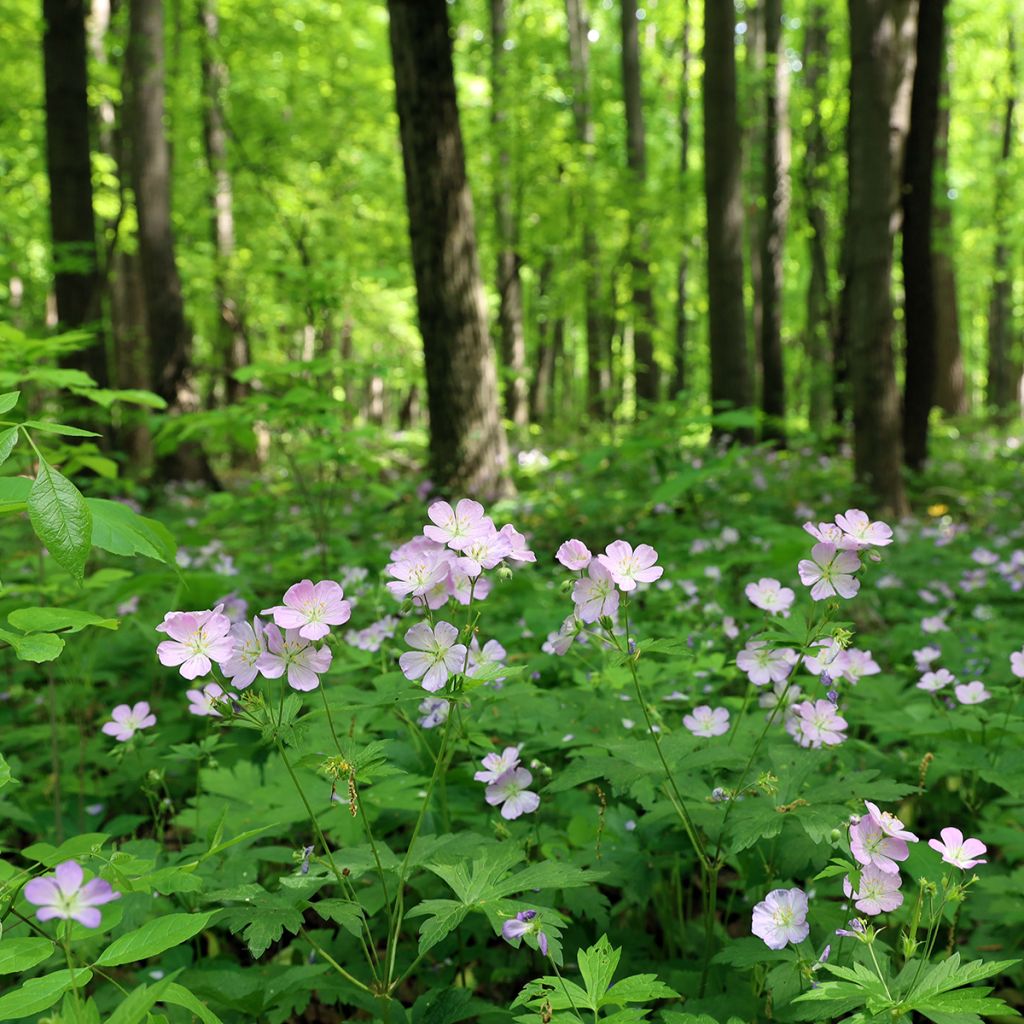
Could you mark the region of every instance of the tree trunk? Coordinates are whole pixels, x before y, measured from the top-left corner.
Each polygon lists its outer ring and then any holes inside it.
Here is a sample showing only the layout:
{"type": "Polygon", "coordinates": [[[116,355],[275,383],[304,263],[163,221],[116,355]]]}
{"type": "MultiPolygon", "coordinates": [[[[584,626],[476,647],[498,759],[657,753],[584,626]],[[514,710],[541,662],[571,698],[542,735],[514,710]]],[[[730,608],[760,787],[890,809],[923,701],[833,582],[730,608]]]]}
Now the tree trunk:
{"type": "MultiPolygon", "coordinates": [[[[679,122],[680,152],[680,183],[685,203],[689,198],[689,168],[691,102],[689,76],[692,57],[690,30],[690,0],[683,0],[682,12],[679,122]]],[[[677,272],[677,292],[675,330],[674,372],[669,397],[673,397],[688,385],[687,361],[688,324],[687,317],[687,299],[690,246],[691,240],[685,237],[681,241],[677,272]]]]}
{"type": "Polygon", "coordinates": [[[505,53],[507,0],[490,0],[491,25],[492,87],[491,121],[497,168],[494,195],[498,248],[497,285],[499,296],[500,351],[506,376],[504,393],[506,416],[517,429],[525,428],[528,422],[528,394],[525,373],[525,345],[522,290],[519,268],[520,262],[516,249],[517,233],[513,205],[513,193],[510,169],[511,164],[507,141],[507,114],[505,110],[505,53]]]}
{"type": "Polygon", "coordinates": [[[928,454],[928,420],[934,400],[936,368],[936,297],[933,256],[933,187],[940,90],[945,49],[945,0],[931,0],[922,5],[918,27],[910,123],[904,162],[902,199],[903,223],[902,261],[905,298],[906,361],[903,418],[904,459],[911,469],[921,470],[928,454]]]}
{"type": "Polygon", "coordinates": [[[632,313],[636,398],[640,401],[655,401],[658,396],[658,377],[654,354],[653,334],[656,323],[649,262],[649,230],[646,222],[645,197],[647,168],[645,128],[643,114],[637,8],[637,0],[621,0],[622,60],[622,76],[626,121],[627,165],[631,179],[631,192],[634,198],[631,208],[630,258],[632,277],[632,313]]]}
{"type": "MultiPolygon", "coordinates": [[[[704,184],[707,214],[708,284],[711,379],[711,402],[714,410],[750,407],[751,395],[743,288],[743,219],[740,141],[736,101],[735,16],[733,5],[715,0],[704,0],[705,29],[703,95],[705,178],[704,184]]],[[[741,440],[750,441],[750,430],[738,431],[741,440]]]]}
{"type": "Polygon", "coordinates": [[[761,350],[763,317],[761,248],[762,216],[759,210],[759,202],[763,189],[765,150],[765,124],[761,115],[763,99],[766,89],[766,59],[764,24],[765,0],[751,0],[745,6],[746,33],[743,38],[745,53],[740,81],[743,86],[740,96],[741,149],[743,162],[742,189],[745,205],[745,226],[747,253],[747,271],[750,285],[749,328],[754,347],[751,365],[751,397],[753,405],[762,391],[762,367],[761,350]]]}
{"type": "Polygon", "coordinates": [[[472,199],[468,185],[458,114],[446,0],[388,0],[397,110],[399,117],[420,330],[423,336],[430,422],[430,450],[432,475],[439,487],[488,499],[509,493],[508,450],[499,410],[494,355],[487,324],[487,310],[478,261],[472,199]]]}
{"type": "Polygon", "coordinates": [[[550,280],[553,269],[552,259],[548,257],[541,266],[533,317],[537,325],[538,339],[536,364],[529,391],[530,419],[536,423],[545,423],[548,417],[554,381],[555,359],[553,340],[551,336],[552,319],[551,314],[550,280]]]}
{"type": "Polygon", "coordinates": [[[889,153],[896,26],[891,4],[883,0],[849,0],[851,50],[849,150],[849,205],[846,228],[848,243],[849,356],[853,398],[855,472],[858,480],[871,490],[880,510],[901,516],[907,509],[901,473],[902,459],[901,421],[892,344],[893,320],[890,295],[892,258],[891,207],[894,171],[890,160],[879,156],[889,153]]]}
{"type": "Polygon", "coordinates": [[[93,343],[63,360],[64,365],[87,372],[102,388],[109,384],[104,336],[102,330],[102,285],[94,221],[87,88],[86,10],[84,0],[43,0],[44,35],[43,44],[46,121],[46,157],[50,192],[49,209],[52,239],[57,321],[61,329],[86,328],[94,334],[93,343]]]}
{"type": "Polygon", "coordinates": [[[763,436],[784,445],[785,385],[781,338],[783,249],[790,204],[789,172],[791,140],[788,115],[789,83],[788,64],[783,44],[782,0],[764,0],[764,23],[766,60],[764,182],[765,209],[760,242],[762,312],[761,325],[762,407],[765,417],[763,436]]]}
{"type": "Polygon", "coordinates": [[[828,260],[827,223],[823,192],[823,171],[826,165],[828,148],[820,112],[826,89],[825,74],[828,64],[828,44],[824,4],[816,1],[809,11],[805,33],[803,59],[811,120],[805,131],[805,154],[803,164],[803,181],[809,228],[808,257],[810,268],[806,298],[805,349],[807,357],[808,412],[811,429],[821,436],[827,432],[832,421],[833,358],[831,349],[834,313],[828,260]]]}

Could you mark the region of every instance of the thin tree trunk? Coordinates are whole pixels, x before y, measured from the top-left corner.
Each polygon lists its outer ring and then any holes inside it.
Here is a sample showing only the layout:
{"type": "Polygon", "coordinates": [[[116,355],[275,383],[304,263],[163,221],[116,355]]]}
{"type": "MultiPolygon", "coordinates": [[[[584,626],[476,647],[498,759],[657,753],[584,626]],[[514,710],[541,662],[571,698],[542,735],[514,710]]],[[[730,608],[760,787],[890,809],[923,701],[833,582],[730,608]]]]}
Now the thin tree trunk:
{"type": "Polygon", "coordinates": [[[761,115],[763,99],[766,89],[766,59],[764,21],[766,0],[751,0],[745,6],[746,31],[744,41],[745,56],[741,79],[744,88],[740,94],[741,143],[743,164],[742,188],[745,204],[745,227],[748,256],[747,265],[750,286],[749,327],[754,348],[751,366],[751,402],[757,401],[763,387],[761,350],[763,317],[761,243],[763,217],[759,209],[758,199],[762,196],[766,140],[764,119],[761,115]]]}
{"type": "Polygon", "coordinates": [[[783,249],[790,204],[790,186],[789,175],[791,140],[788,113],[789,85],[788,65],[783,44],[781,0],[764,0],[766,62],[764,180],[765,209],[761,237],[762,329],[760,350],[762,370],[762,409],[765,415],[764,437],[784,445],[785,384],[781,337],[783,249]]]}
{"type": "Polygon", "coordinates": [[[46,159],[50,191],[49,208],[53,253],[57,321],[60,329],[87,328],[95,337],[90,345],[64,359],[64,365],[86,372],[103,388],[109,381],[102,323],[102,284],[94,218],[87,90],[86,6],[83,0],[43,0],[44,35],[43,46],[46,123],[46,159]]]}
{"type": "Polygon", "coordinates": [[[920,470],[928,455],[928,423],[935,392],[936,362],[936,296],[933,256],[933,186],[940,91],[945,48],[945,0],[931,0],[922,5],[918,29],[910,124],[906,147],[903,177],[903,236],[902,259],[905,300],[906,359],[903,416],[904,459],[910,468],[920,470]]]}
{"type": "Polygon", "coordinates": [[[399,116],[420,329],[423,336],[430,422],[430,453],[433,478],[440,487],[489,499],[510,492],[507,443],[500,415],[494,355],[487,323],[487,310],[478,261],[472,199],[467,179],[457,104],[446,0],[388,0],[397,110],[399,116]]]}
{"type": "Polygon", "coordinates": [[[632,274],[632,315],[636,396],[639,401],[655,401],[658,396],[658,375],[654,355],[653,333],[656,325],[649,259],[649,232],[646,220],[645,197],[647,173],[645,128],[643,112],[637,8],[637,0],[621,0],[622,58],[622,77],[626,119],[627,166],[632,179],[630,259],[632,274]]]}
{"type": "Polygon", "coordinates": [[[525,373],[525,344],[520,259],[516,250],[517,234],[513,205],[510,156],[507,139],[507,114],[505,108],[505,85],[507,0],[490,0],[491,25],[492,87],[491,121],[497,170],[494,194],[498,246],[497,285],[499,296],[500,351],[506,376],[504,393],[506,416],[518,430],[528,424],[528,394],[525,373]]]}
{"type": "MultiPolygon", "coordinates": [[[[690,30],[690,0],[683,0],[682,11],[679,122],[680,154],[680,183],[685,201],[689,198],[691,98],[689,76],[692,57],[690,30]]],[[[687,360],[688,327],[687,314],[687,299],[690,247],[691,239],[684,237],[681,241],[677,271],[677,293],[675,327],[674,366],[670,397],[674,396],[688,386],[687,360]]]]}
{"type": "MultiPolygon", "coordinates": [[[[716,412],[728,407],[743,408],[752,405],[743,290],[743,211],[741,185],[740,133],[737,119],[735,37],[735,12],[732,4],[713,0],[705,0],[704,11],[705,28],[703,89],[705,198],[707,211],[708,283],[711,379],[711,405],[716,412]]],[[[750,430],[738,431],[741,440],[750,440],[750,430]]]]}
{"type": "Polygon", "coordinates": [[[546,423],[551,405],[551,397],[554,383],[555,355],[551,329],[552,328],[550,282],[553,266],[549,256],[541,266],[533,319],[537,322],[538,339],[536,364],[529,391],[530,419],[536,423],[546,423]]]}
{"type": "Polygon", "coordinates": [[[846,230],[849,244],[849,357],[853,396],[855,469],[858,480],[871,490],[881,510],[901,516],[907,509],[901,473],[902,459],[901,421],[892,344],[893,319],[890,293],[892,258],[891,209],[894,170],[889,159],[879,157],[889,152],[896,24],[887,0],[849,0],[851,42],[850,196],[846,230]]]}

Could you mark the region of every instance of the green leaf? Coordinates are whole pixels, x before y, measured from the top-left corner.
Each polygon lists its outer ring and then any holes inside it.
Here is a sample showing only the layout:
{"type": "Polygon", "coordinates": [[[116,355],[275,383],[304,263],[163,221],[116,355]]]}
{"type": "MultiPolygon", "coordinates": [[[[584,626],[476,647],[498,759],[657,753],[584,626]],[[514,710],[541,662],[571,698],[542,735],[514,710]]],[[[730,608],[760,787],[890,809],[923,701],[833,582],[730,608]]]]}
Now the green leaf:
{"type": "MultiPolygon", "coordinates": [[[[19,988],[0,997],[0,1021],[14,1020],[38,1014],[54,1005],[72,985],[72,975],[70,970],[65,969],[26,982],[19,988]]],[[[80,968],[75,971],[74,982],[80,988],[86,984],[93,975],[90,969],[80,968]]]]}
{"type": "Polygon", "coordinates": [[[83,580],[85,563],[90,549],[92,533],[92,516],[83,496],[74,484],[43,460],[40,461],[38,474],[28,496],[28,514],[34,530],[55,560],[70,573],[80,584],[83,580]]]}
{"type": "Polygon", "coordinates": [[[285,930],[292,934],[297,933],[302,926],[303,921],[302,912],[280,894],[257,891],[247,906],[230,909],[224,913],[223,921],[235,935],[240,932],[253,958],[259,958],[275,942],[280,940],[285,930]]]}
{"type": "Polygon", "coordinates": [[[63,630],[69,633],[76,633],[89,626],[94,626],[110,630],[117,630],[120,620],[103,617],[87,611],[70,608],[36,607],[25,607],[8,613],[8,623],[26,633],[36,633],[41,632],[52,633],[63,630]]]}
{"type": "Polygon", "coordinates": [[[444,899],[430,899],[421,902],[407,913],[407,917],[427,916],[420,930],[419,953],[424,953],[440,942],[455,930],[470,911],[470,906],[456,901],[444,899]]]}
{"type": "Polygon", "coordinates": [[[359,904],[349,900],[338,898],[331,898],[312,903],[308,906],[326,920],[330,920],[342,926],[350,934],[358,938],[362,933],[363,911],[359,904]]]}
{"type": "Polygon", "coordinates": [[[613,983],[599,1001],[599,1007],[612,1006],[624,1006],[629,1003],[649,1002],[658,999],[675,998],[680,994],[660,981],[654,973],[630,976],[613,983]]]}
{"type": "Polygon", "coordinates": [[[46,960],[53,953],[54,945],[50,940],[36,937],[24,937],[0,940],[0,974],[9,974],[27,970],[46,960]]]}
{"type": "Polygon", "coordinates": [[[5,414],[15,407],[20,397],[20,391],[14,391],[0,394],[0,414],[5,414]]]}
{"type": "Polygon", "coordinates": [[[10,455],[16,444],[19,436],[19,431],[17,427],[12,427],[0,431],[0,464],[4,463],[10,455]]]}
{"type": "Polygon", "coordinates": [[[2,754],[0,754],[0,789],[2,789],[14,780],[9,766],[2,754]]]}
{"type": "Polygon", "coordinates": [[[796,955],[791,949],[775,950],[769,949],[762,940],[750,936],[733,939],[712,958],[712,963],[718,963],[741,968],[745,968],[769,961],[791,961],[796,959],[796,955]]]}
{"type": "Polygon", "coordinates": [[[149,391],[138,389],[112,389],[90,388],[75,391],[81,396],[105,408],[109,408],[116,402],[124,402],[159,410],[165,409],[167,405],[166,401],[159,396],[149,391]]]}
{"type": "Polygon", "coordinates": [[[169,531],[160,523],[137,514],[129,507],[121,503],[104,499],[89,498],[85,501],[92,514],[92,544],[106,551],[123,556],[141,555],[173,566],[175,561],[176,545],[169,531]]]}
{"type": "Polygon", "coordinates": [[[93,437],[102,436],[95,432],[68,425],[43,421],[30,420],[24,422],[22,426],[44,432],[63,436],[80,437],[93,437]]]}
{"type": "Polygon", "coordinates": [[[0,478],[0,512],[7,512],[19,510],[26,505],[33,482],[23,477],[14,476],[0,478]]]}
{"type": "Polygon", "coordinates": [[[585,950],[578,950],[577,957],[582,979],[588,995],[590,1009],[595,1010],[599,1007],[600,1001],[610,986],[621,955],[621,950],[612,948],[606,935],[602,935],[596,944],[585,950]]]}
{"type": "Polygon", "coordinates": [[[135,989],[118,1005],[116,1009],[106,1020],[106,1024],[138,1024],[146,1018],[150,1010],[157,1002],[162,1000],[164,992],[173,982],[180,970],[151,985],[143,985],[135,989]]]}
{"type": "Polygon", "coordinates": [[[176,983],[171,983],[163,993],[161,1001],[166,1004],[178,1005],[196,1015],[205,1024],[223,1024],[220,1018],[214,1013],[192,993],[187,989],[176,983]]]}
{"type": "Polygon", "coordinates": [[[23,857],[33,861],[37,861],[47,867],[52,867],[61,862],[70,859],[79,860],[84,856],[98,852],[110,836],[105,833],[83,833],[70,838],[57,847],[45,842],[32,844],[21,851],[23,857]]]}
{"type": "Polygon", "coordinates": [[[166,915],[150,921],[139,928],[120,937],[108,946],[95,962],[97,966],[116,966],[140,961],[158,955],[191,939],[205,928],[218,911],[190,914],[183,913],[166,915]]]}
{"type": "Polygon", "coordinates": [[[41,633],[24,636],[0,629],[0,639],[14,648],[16,656],[21,660],[39,663],[55,660],[61,653],[65,645],[64,640],[55,634],[41,633]]]}

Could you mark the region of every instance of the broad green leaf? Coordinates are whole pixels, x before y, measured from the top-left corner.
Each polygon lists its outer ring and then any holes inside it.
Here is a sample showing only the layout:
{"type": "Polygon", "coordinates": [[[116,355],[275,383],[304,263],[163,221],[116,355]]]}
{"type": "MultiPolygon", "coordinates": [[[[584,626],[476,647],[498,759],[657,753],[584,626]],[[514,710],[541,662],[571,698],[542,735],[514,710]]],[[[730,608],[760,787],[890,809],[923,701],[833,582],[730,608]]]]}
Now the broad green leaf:
{"type": "Polygon", "coordinates": [[[71,574],[80,584],[83,580],[85,563],[90,549],[92,533],[92,516],[80,491],[55,468],[41,459],[37,476],[28,497],[28,514],[34,530],[55,560],[71,574]]]}
{"type": "Polygon", "coordinates": [[[427,916],[420,930],[419,953],[424,953],[440,942],[455,930],[464,919],[471,908],[467,905],[456,901],[443,899],[429,899],[422,902],[408,912],[407,917],[427,916]]]}
{"type": "Polygon", "coordinates": [[[54,945],[49,939],[37,937],[21,937],[0,940],[0,974],[10,974],[27,970],[46,960],[53,953],[54,945]]]}
{"type": "Polygon", "coordinates": [[[585,950],[581,949],[576,952],[582,980],[589,996],[588,1008],[595,1010],[600,1006],[600,1001],[609,988],[621,956],[621,950],[612,947],[606,935],[602,935],[596,944],[585,950]]]}
{"type": "MultiPolygon", "coordinates": [[[[38,1014],[54,1005],[72,985],[72,975],[70,970],[64,969],[42,977],[28,980],[19,988],[0,997],[0,1021],[16,1020],[38,1014]]],[[[80,968],[75,971],[74,980],[79,989],[91,979],[92,971],[86,968],[80,968]]]]}
{"type": "Polygon", "coordinates": [[[19,436],[19,431],[17,427],[12,427],[0,431],[0,464],[4,463],[10,455],[16,444],[19,436]]]}
{"type": "Polygon", "coordinates": [[[8,764],[2,754],[0,754],[0,789],[2,789],[13,781],[12,773],[8,764]]]}
{"type": "Polygon", "coordinates": [[[161,998],[162,1003],[179,1006],[191,1012],[205,1024],[223,1024],[220,1018],[187,989],[177,983],[172,982],[164,991],[161,998]]]}
{"type": "Polygon", "coordinates": [[[16,656],[21,660],[37,663],[51,661],[59,657],[65,646],[63,639],[55,634],[41,633],[24,636],[0,629],[0,640],[9,644],[15,651],[16,656]]]}
{"type": "Polygon", "coordinates": [[[15,407],[20,397],[20,391],[12,391],[0,395],[0,414],[5,414],[15,407]]]}
{"type": "Polygon", "coordinates": [[[118,619],[106,618],[84,610],[69,608],[35,607],[25,607],[8,613],[8,622],[13,626],[27,633],[66,631],[68,633],[76,633],[89,626],[93,626],[114,631],[120,626],[118,619]]]}
{"type": "Polygon", "coordinates": [[[93,437],[102,436],[98,433],[69,425],[42,421],[30,420],[23,423],[24,427],[44,432],[63,436],[80,437],[93,437]]]}
{"type": "Polygon", "coordinates": [[[148,922],[139,928],[120,937],[108,946],[95,962],[97,966],[114,966],[141,961],[160,954],[189,940],[203,930],[218,911],[193,914],[180,913],[161,916],[148,922]]]}
{"type": "Polygon", "coordinates": [[[123,556],[140,555],[169,564],[174,564],[176,545],[168,530],[161,524],[138,514],[124,504],[110,500],[89,498],[86,503],[92,515],[92,544],[106,551],[123,556]]]}
{"type": "Polygon", "coordinates": [[[32,485],[32,481],[24,477],[14,476],[10,477],[0,477],[0,512],[7,512],[19,510],[24,507],[28,499],[32,485]]]}
{"type": "Polygon", "coordinates": [[[165,991],[174,982],[174,978],[179,974],[180,970],[151,985],[143,985],[131,991],[106,1020],[105,1024],[140,1024],[147,1016],[150,1010],[157,1002],[162,1001],[165,991]]]}
{"type": "Polygon", "coordinates": [[[67,840],[57,847],[45,842],[32,844],[21,851],[23,857],[33,861],[37,861],[48,868],[69,859],[80,860],[83,856],[99,851],[110,836],[105,833],[82,833],[67,840]]]}
{"type": "Polygon", "coordinates": [[[75,392],[85,398],[105,408],[109,408],[116,402],[123,402],[160,410],[165,409],[167,404],[161,397],[149,391],[138,389],[114,389],[90,388],[75,392]]]}

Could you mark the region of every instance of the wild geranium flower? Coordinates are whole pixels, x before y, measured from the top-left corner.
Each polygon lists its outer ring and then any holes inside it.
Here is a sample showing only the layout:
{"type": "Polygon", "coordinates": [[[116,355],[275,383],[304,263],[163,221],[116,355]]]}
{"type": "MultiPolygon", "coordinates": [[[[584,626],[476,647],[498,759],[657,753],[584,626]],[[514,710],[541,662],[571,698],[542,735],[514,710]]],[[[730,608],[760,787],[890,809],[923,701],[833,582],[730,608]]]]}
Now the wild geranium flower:
{"type": "Polygon", "coordinates": [[[590,565],[593,555],[582,541],[575,539],[570,539],[561,544],[556,554],[556,559],[569,570],[584,570],[590,565]]]}
{"type": "Polygon", "coordinates": [[[804,656],[803,661],[804,666],[813,674],[819,676],[824,672],[836,679],[842,674],[846,651],[831,637],[827,637],[812,644],[820,652],[814,656],[804,656]]]}
{"type": "Polygon", "coordinates": [[[477,782],[494,783],[507,772],[517,767],[520,762],[520,748],[516,746],[508,746],[500,753],[490,753],[484,756],[481,762],[484,767],[483,771],[476,772],[474,778],[477,782]]]}
{"type": "Polygon", "coordinates": [[[510,554],[511,548],[508,539],[498,532],[488,519],[488,526],[481,530],[478,535],[468,541],[462,549],[462,556],[454,560],[454,566],[461,572],[473,579],[479,576],[483,569],[492,569],[510,554]]]}
{"type": "Polygon", "coordinates": [[[268,624],[264,629],[267,649],[258,662],[259,671],[268,679],[278,678],[286,673],[289,686],[298,691],[310,691],[317,688],[320,682],[319,676],[328,670],[332,661],[332,652],[328,646],[317,648],[300,636],[297,629],[288,629],[283,635],[276,624],[268,624]]]}
{"type": "Polygon", "coordinates": [[[851,538],[847,537],[836,524],[823,522],[816,525],[812,522],[805,522],[802,528],[820,543],[830,544],[844,549],[855,545],[851,538]]]}
{"type": "MultiPolygon", "coordinates": [[[[499,666],[503,664],[507,656],[505,648],[495,639],[488,640],[481,648],[475,636],[473,637],[469,649],[469,662],[466,675],[471,678],[475,678],[481,675],[490,666],[499,666]]],[[[495,683],[501,683],[505,677],[497,676],[490,682],[495,683]]]]}
{"type": "Polygon", "coordinates": [[[417,623],[405,633],[405,642],[415,650],[404,652],[398,660],[403,673],[410,680],[422,679],[422,688],[433,692],[442,688],[450,676],[461,672],[466,662],[467,650],[465,644],[457,643],[458,629],[448,622],[441,621],[432,629],[427,622],[417,623]]]}
{"type": "Polygon", "coordinates": [[[433,525],[424,526],[423,533],[430,539],[447,546],[456,551],[461,551],[489,528],[494,529],[493,522],[485,516],[483,506],[472,499],[461,499],[454,508],[446,501],[435,502],[428,507],[427,514],[433,525]]]}
{"type": "Polygon", "coordinates": [[[531,771],[521,767],[516,767],[505,772],[486,788],[485,799],[490,806],[501,804],[501,816],[507,820],[513,820],[525,813],[531,813],[538,808],[540,800],[538,795],[528,790],[533,778],[531,771]]]}
{"type": "Polygon", "coordinates": [[[899,891],[902,880],[898,872],[893,873],[883,871],[873,864],[867,864],[860,873],[860,878],[857,891],[853,891],[849,876],[844,876],[843,889],[846,896],[853,899],[858,910],[863,913],[872,916],[897,909],[904,901],[903,894],[899,891]]]}
{"type": "Polygon", "coordinates": [[[692,713],[683,716],[683,724],[693,735],[704,738],[712,738],[726,733],[729,728],[729,711],[723,707],[713,709],[707,705],[702,705],[694,708],[692,713]]]}
{"type": "Polygon", "coordinates": [[[856,861],[862,865],[873,864],[882,871],[889,873],[897,873],[899,869],[897,862],[905,861],[909,855],[908,845],[904,839],[891,836],[886,833],[872,814],[861,816],[856,823],[851,825],[849,834],[851,851],[856,861]]]}
{"type": "Polygon", "coordinates": [[[921,620],[921,628],[924,633],[931,634],[947,631],[949,628],[945,619],[945,614],[941,614],[934,616],[926,617],[921,620]]]}
{"type": "Polygon", "coordinates": [[[928,645],[920,649],[914,649],[913,654],[916,669],[920,672],[924,672],[928,670],[933,662],[941,656],[941,650],[938,646],[928,645]]]}
{"type": "Polygon", "coordinates": [[[758,699],[759,706],[767,710],[770,716],[776,708],[781,706],[788,714],[790,709],[801,701],[804,692],[799,687],[783,681],[774,684],[771,689],[763,690],[758,699]]]}
{"type": "Polygon", "coordinates": [[[502,935],[504,939],[517,947],[522,938],[527,935],[536,935],[537,946],[541,953],[546,956],[548,952],[548,938],[540,926],[540,921],[535,910],[525,910],[517,913],[515,917],[505,921],[502,927],[502,935]]]}
{"type": "Polygon", "coordinates": [[[771,648],[763,641],[751,641],[736,656],[736,666],[747,674],[752,685],[762,686],[775,682],[782,682],[788,677],[798,658],[795,652],[788,648],[771,648]]]}
{"type": "Polygon", "coordinates": [[[964,705],[968,705],[979,704],[986,701],[991,698],[991,693],[987,690],[981,681],[976,680],[966,684],[959,684],[954,687],[954,691],[957,701],[964,705]]]}
{"type": "Polygon", "coordinates": [[[641,544],[634,550],[630,544],[621,540],[608,544],[604,554],[597,556],[597,560],[608,570],[617,586],[624,592],[629,592],[635,589],[638,583],[650,583],[659,579],[663,574],[663,568],[655,564],[658,557],[657,552],[650,545],[641,544]]]}
{"type": "Polygon", "coordinates": [[[804,701],[793,705],[787,728],[795,740],[802,746],[816,749],[825,746],[834,746],[843,743],[846,738],[845,731],[848,725],[847,721],[839,714],[836,707],[830,700],[804,701]]]}
{"type": "Polygon", "coordinates": [[[880,666],[874,660],[870,651],[864,651],[854,648],[849,648],[842,652],[841,677],[853,685],[857,684],[862,677],[880,673],[880,666]]]}
{"type": "Polygon", "coordinates": [[[795,887],[790,889],[775,889],[768,893],[764,900],[758,903],[753,910],[751,931],[754,935],[762,939],[769,948],[776,950],[782,949],[789,943],[800,943],[809,935],[809,926],[806,921],[808,909],[808,898],[801,889],[795,887]]]}
{"type": "Polygon", "coordinates": [[[836,523],[847,537],[861,547],[876,546],[886,546],[892,543],[893,533],[891,527],[880,521],[872,522],[866,513],[858,509],[850,509],[844,514],[839,514],[835,516],[836,523]]]}
{"type": "Polygon", "coordinates": [[[505,556],[507,560],[522,562],[536,562],[536,554],[528,548],[525,536],[515,529],[512,524],[505,524],[498,533],[507,544],[507,552],[505,556]]]}
{"type": "Polygon", "coordinates": [[[36,916],[39,921],[46,921],[54,918],[77,921],[90,929],[101,925],[102,915],[98,907],[121,897],[121,893],[113,890],[110,883],[100,878],[95,878],[84,884],[84,873],[82,868],[74,859],[57,864],[53,874],[34,878],[25,885],[23,893],[27,901],[37,907],[36,916]]]}
{"type": "Polygon", "coordinates": [[[586,576],[578,579],[573,588],[572,595],[578,617],[585,623],[592,623],[605,616],[614,618],[619,605],[619,593],[616,589],[612,574],[599,559],[593,559],[589,565],[586,576]]]}
{"type": "Polygon", "coordinates": [[[931,839],[927,842],[930,847],[941,854],[943,861],[963,870],[968,870],[979,864],[984,864],[988,862],[978,856],[987,852],[987,846],[977,838],[965,838],[959,829],[951,827],[941,829],[941,840],[931,839]]]}
{"type": "Polygon", "coordinates": [[[903,822],[890,812],[881,811],[877,805],[869,801],[865,801],[865,806],[872,818],[878,825],[886,836],[908,842],[918,842],[918,837],[904,827],[903,822]]]}
{"type": "Polygon", "coordinates": [[[836,595],[847,599],[855,596],[861,584],[852,574],[861,568],[860,558],[852,551],[838,549],[834,544],[818,543],[812,548],[810,560],[805,559],[798,562],[798,573],[803,584],[811,587],[811,598],[817,601],[836,595]]]}
{"type": "Polygon", "coordinates": [[[150,711],[150,705],[144,701],[131,706],[124,704],[115,706],[111,713],[111,721],[106,722],[102,727],[102,732],[121,742],[125,742],[131,739],[137,731],[156,725],[157,719],[150,711]]]}
{"type": "Polygon", "coordinates": [[[308,579],[304,579],[288,588],[284,595],[282,605],[264,609],[261,613],[272,615],[276,625],[287,630],[295,629],[301,638],[312,641],[319,640],[328,635],[331,625],[342,625],[350,619],[352,605],[344,599],[343,588],[336,582],[328,580],[315,583],[308,579]]]}
{"type": "Polygon", "coordinates": [[[773,614],[780,614],[787,617],[795,599],[794,591],[790,588],[782,586],[779,580],[771,578],[762,578],[755,583],[749,583],[745,588],[745,593],[748,599],[754,606],[773,614]]]}
{"type": "Polygon", "coordinates": [[[168,634],[172,639],[160,643],[156,649],[160,663],[167,667],[180,667],[179,671],[183,677],[190,680],[207,675],[211,670],[212,662],[223,663],[231,657],[234,649],[234,641],[228,636],[232,622],[221,612],[221,605],[211,610],[167,613],[162,623],[155,630],[168,634]]]}
{"type": "Polygon", "coordinates": [[[219,684],[213,682],[208,684],[201,690],[194,689],[185,691],[189,702],[188,711],[192,714],[198,716],[206,716],[221,717],[221,712],[216,709],[216,702],[228,699],[237,699],[237,694],[226,693],[219,684]]]}
{"type": "Polygon", "coordinates": [[[233,685],[241,689],[247,688],[255,679],[259,671],[259,661],[266,652],[263,624],[258,617],[254,617],[252,623],[243,622],[232,625],[230,632],[234,645],[231,657],[220,665],[225,677],[232,680],[233,685]]]}
{"type": "Polygon", "coordinates": [[[424,716],[419,719],[419,725],[425,729],[432,729],[444,723],[448,719],[450,711],[450,703],[442,698],[425,698],[418,707],[419,712],[424,716]]]}
{"type": "Polygon", "coordinates": [[[549,634],[541,649],[545,653],[557,656],[564,656],[572,645],[579,637],[584,624],[574,615],[570,615],[564,621],[558,631],[549,634]]]}
{"type": "Polygon", "coordinates": [[[930,692],[934,692],[944,688],[950,684],[956,681],[952,673],[944,668],[934,671],[925,672],[922,676],[916,687],[930,692]]]}
{"type": "Polygon", "coordinates": [[[1013,675],[1019,678],[1024,678],[1024,646],[1020,651],[1011,653],[1010,658],[1010,669],[1013,675]]]}

